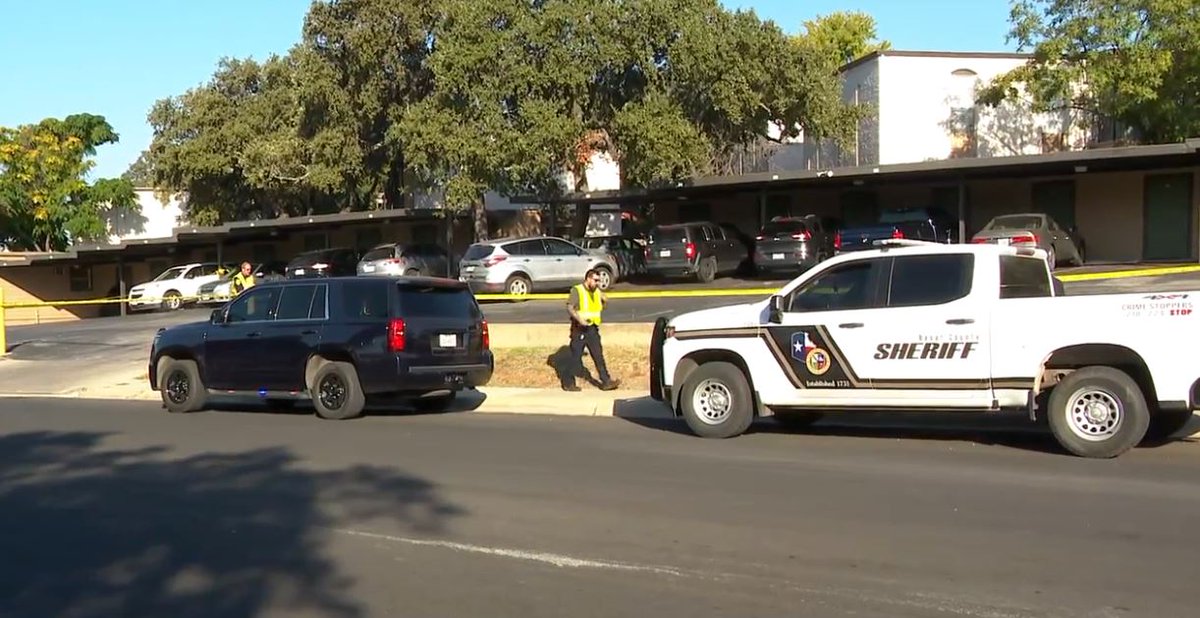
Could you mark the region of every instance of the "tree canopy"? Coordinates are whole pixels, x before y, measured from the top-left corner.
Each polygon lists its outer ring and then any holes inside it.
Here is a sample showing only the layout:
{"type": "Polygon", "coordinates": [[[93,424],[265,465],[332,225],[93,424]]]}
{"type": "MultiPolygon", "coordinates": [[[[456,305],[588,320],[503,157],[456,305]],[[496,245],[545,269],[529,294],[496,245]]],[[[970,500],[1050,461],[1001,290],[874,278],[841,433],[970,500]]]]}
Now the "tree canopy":
{"type": "Polygon", "coordinates": [[[1024,98],[1038,111],[1079,110],[1090,120],[1107,117],[1131,128],[1147,142],[1177,141],[1200,134],[1200,4],[1192,0],[1018,0],[1012,3],[1010,41],[1015,39],[1021,51],[1032,52],[1032,61],[998,78],[982,94],[981,101],[994,106],[1006,100],[1024,98]]]}
{"type": "Polygon", "coordinates": [[[103,117],[90,114],[75,114],[62,119],[48,118],[38,123],[11,128],[0,127],[0,240],[9,250],[63,250],[73,241],[94,241],[103,237],[107,228],[103,214],[110,209],[129,207],[137,201],[131,183],[119,179],[102,179],[89,186],[84,178],[94,165],[91,157],[99,146],[118,141],[118,135],[103,117]]]}
{"type": "Polygon", "coordinates": [[[413,192],[439,191],[448,210],[482,209],[483,193],[548,195],[563,190],[564,173],[572,173],[577,187],[585,180],[588,152],[604,151],[620,163],[624,186],[649,187],[715,171],[722,156],[768,138],[770,126],[792,127],[783,134],[848,139],[862,110],[844,104],[836,71],[846,55],[873,46],[874,26],[869,17],[846,14],[812,22],[798,39],[749,11],[730,11],[714,0],[319,0],[310,7],[299,43],[284,56],[262,61],[224,59],[210,82],[155,104],[149,116],[156,136],[135,173],[167,191],[188,191],[188,216],[197,223],[405,205],[413,192]]]}

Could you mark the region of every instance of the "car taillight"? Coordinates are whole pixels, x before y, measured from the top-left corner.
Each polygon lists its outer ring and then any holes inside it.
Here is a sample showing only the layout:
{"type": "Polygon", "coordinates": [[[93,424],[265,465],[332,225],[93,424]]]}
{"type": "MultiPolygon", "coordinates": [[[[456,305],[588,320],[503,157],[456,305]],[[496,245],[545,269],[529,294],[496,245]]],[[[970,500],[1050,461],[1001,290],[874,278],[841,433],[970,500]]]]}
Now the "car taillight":
{"type": "Polygon", "coordinates": [[[840,249],[842,243],[841,239],[840,232],[836,232],[834,236],[833,243],[835,249],[840,249]]]}
{"type": "Polygon", "coordinates": [[[685,246],[685,252],[686,258],[691,259],[696,255],[696,248],[694,243],[689,242],[685,246]]]}
{"type": "Polygon", "coordinates": [[[392,352],[400,352],[404,351],[406,342],[405,327],[405,321],[401,318],[395,318],[389,321],[388,334],[389,347],[392,352]]]}
{"type": "Polygon", "coordinates": [[[791,238],[796,240],[807,241],[811,238],[810,233],[806,231],[797,233],[791,235],[791,238]]]}
{"type": "Polygon", "coordinates": [[[984,238],[975,238],[970,242],[977,244],[986,244],[989,242],[988,239],[984,238]]]}
{"type": "Polygon", "coordinates": [[[756,238],[756,240],[764,240],[764,236],[762,235],[758,235],[754,238],[756,238]]]}
{"type": "Polygon", "coordinates": [[[507,255],[494,255],[487,258],[482,261],[483,266],[487,267],[491,267],[496,265],[506,260],[507,255]]]}
{"type": "Polygon", "coordinates": [[[1038,239],[1036,235],[1031,233],[1026,233],[1022,234],[1014,235],[1011,240],[1012,243],[1029,243],[1036,244],[1038,243],[1038,239]]]}
{"type": "Polygon", "coordinates": [[[904,233],[899,229],[895,229],[893,232],[891,237],[894,239],[901,239],[905,238],[904,233]]]}
{"type": "Polygon", "coordinates": [[[482,345],[483,349],[490,349],[490,333],[487,321],[482,319],[481,325],[482,345]]]}

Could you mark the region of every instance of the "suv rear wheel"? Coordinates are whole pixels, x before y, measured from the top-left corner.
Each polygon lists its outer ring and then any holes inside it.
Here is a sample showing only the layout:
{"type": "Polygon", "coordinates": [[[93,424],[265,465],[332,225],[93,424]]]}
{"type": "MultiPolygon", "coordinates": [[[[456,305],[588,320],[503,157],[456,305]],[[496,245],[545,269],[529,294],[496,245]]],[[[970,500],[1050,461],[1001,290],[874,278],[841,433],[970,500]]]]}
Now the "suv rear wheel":
{"type": "Polygon", "coordinates": [[[315,370],[310,388],[310,395],[317,415],[324,419],[343,420],[359,416],[365,405],[365,396],[360,385],[356,370],[352,364],[338,361],[325,361],[315,370]]]}
{"type": "Polygon", "coordinates": [[[716,277],[717,265],[715,258],[709,257],[701,260],[697,267],[696,276],[697,280],[702,283],[708,283],[713,281],[716,277]]]}
{"type": "Polygon", "coordinates": [[[1048,420],[1053,435],[1064,448],[1078,456],[1093,458],[1112,458],[1124,453],[1139,443],[1147,433],[1150,417],[1145,397],[1138,384],[1125,372],[1106,366],[1090,366],[1073,371],[1051,390],[1048,403],[1048,420]]]}

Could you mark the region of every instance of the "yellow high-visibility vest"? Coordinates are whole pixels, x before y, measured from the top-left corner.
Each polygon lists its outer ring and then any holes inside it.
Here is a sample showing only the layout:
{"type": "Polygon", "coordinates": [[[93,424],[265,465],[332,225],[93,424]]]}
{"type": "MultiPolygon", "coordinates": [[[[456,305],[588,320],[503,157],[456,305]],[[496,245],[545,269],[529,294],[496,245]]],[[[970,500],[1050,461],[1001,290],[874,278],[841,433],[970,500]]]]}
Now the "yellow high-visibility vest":
{"type": "Polygon", "coordinates": [[[601,315],[603,308],[603,304],[600,298],[600,290],[589,293],[583,284],[579,284],[575,287],[579,295],[579,307],[577,312],[585,324],[592,324],[599,325],[601,322],[601,315]]]}

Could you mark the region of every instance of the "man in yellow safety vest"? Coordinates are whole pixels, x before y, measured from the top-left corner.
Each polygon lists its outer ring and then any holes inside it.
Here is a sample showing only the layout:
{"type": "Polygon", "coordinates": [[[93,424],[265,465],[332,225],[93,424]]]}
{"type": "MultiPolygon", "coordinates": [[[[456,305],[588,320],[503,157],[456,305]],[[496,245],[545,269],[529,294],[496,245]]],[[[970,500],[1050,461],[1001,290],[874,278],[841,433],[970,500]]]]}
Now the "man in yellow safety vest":
{"type": "Polygon", "coordinates": [[[607,297],[599,288],[599,272],[593,269],[586,273],[584,282],[573,287],[566,305],[571,319],[570,334],[570,366],[564,371],[562,389],[569,391],[581,390],[575,383],[575,377],[583,372],[582,357],[585,346],[598,371],[601,390],[614,390],[619,386],[619,382],[612,379],[608,372],[604,358],[599,330],[603,308],[607,301],[607,297]]]}
{"type": "Polygon", "coordinates": [[[255,280],[252,271],[252,265],[248,262],[243,262],[238,273],[234,275],[233,279],[230,286],[230,296],[236,296],[246,289],[255,286],[255,280]]]}

